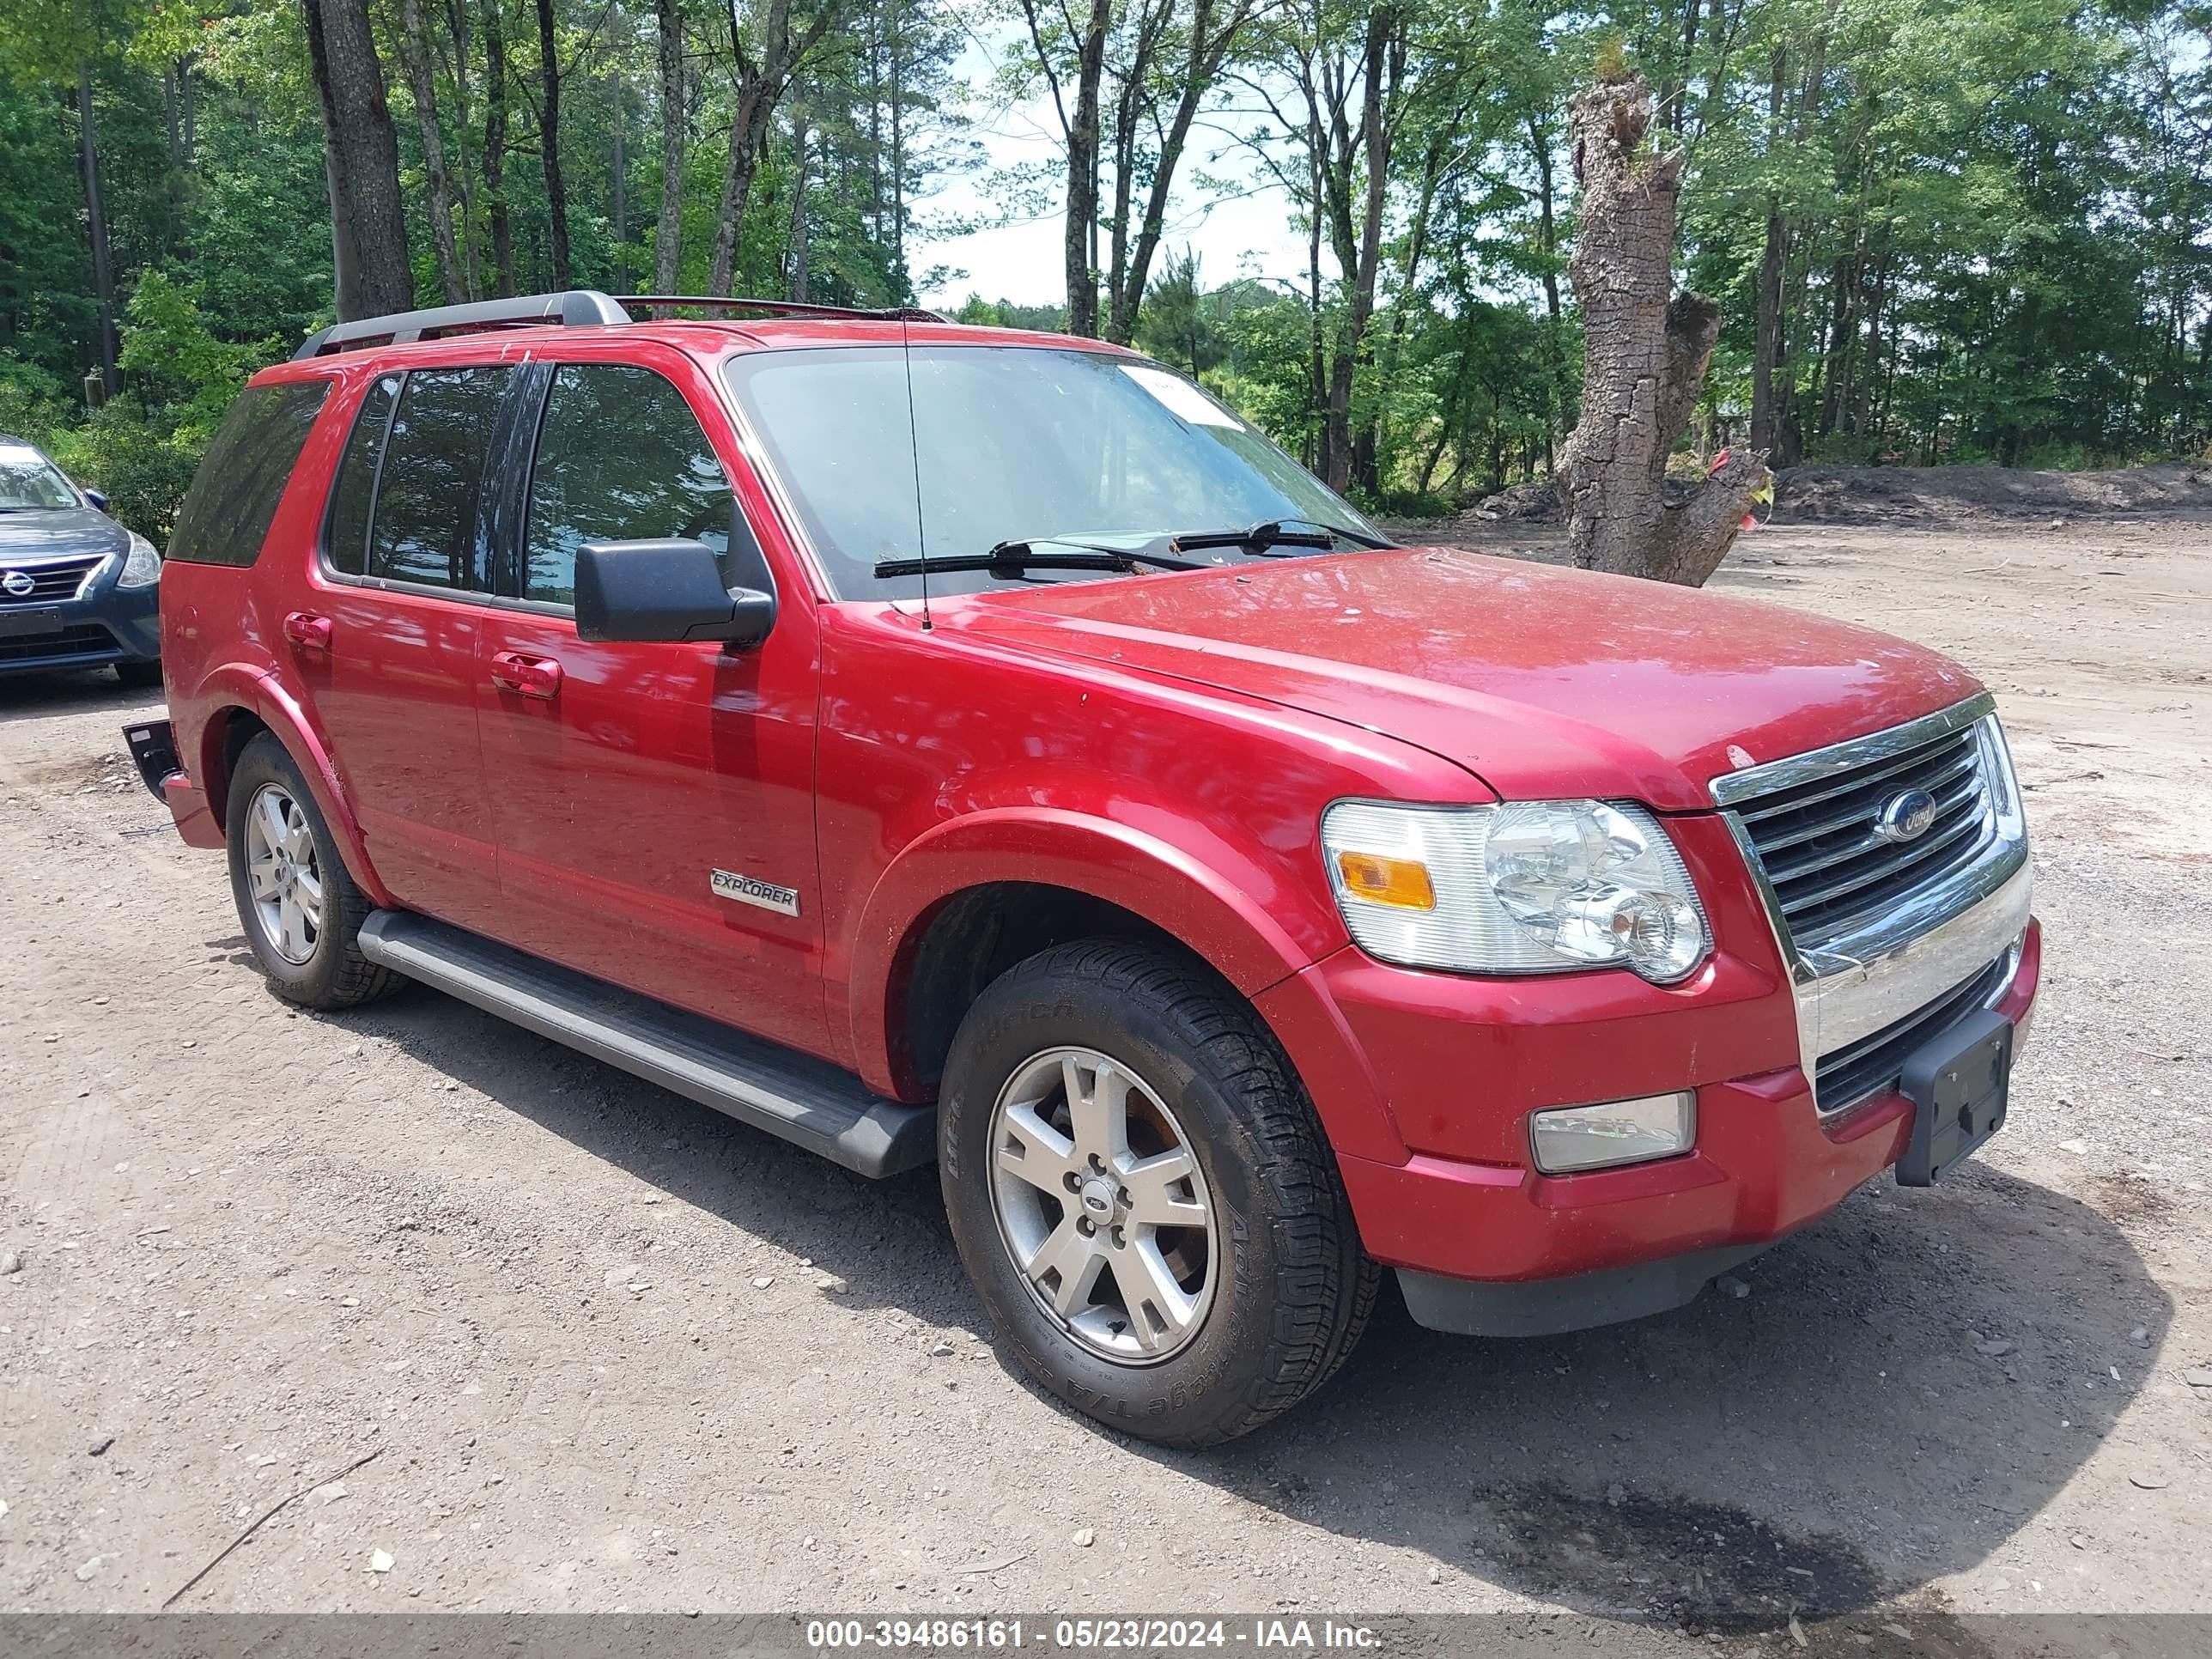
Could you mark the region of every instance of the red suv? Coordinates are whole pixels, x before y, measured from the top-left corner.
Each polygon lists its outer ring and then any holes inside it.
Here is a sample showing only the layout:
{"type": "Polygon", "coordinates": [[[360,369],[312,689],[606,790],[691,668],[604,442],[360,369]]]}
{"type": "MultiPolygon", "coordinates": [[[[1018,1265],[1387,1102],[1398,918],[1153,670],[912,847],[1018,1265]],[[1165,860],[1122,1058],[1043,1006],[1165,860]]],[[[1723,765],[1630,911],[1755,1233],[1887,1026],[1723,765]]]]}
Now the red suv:
{"type": "Polygon", "coordinates": [[[997,1331],[1044,1387],[1117,1429],[1190,1446],[1243,1434],[1316,1388],[1352,1348],[1387,1267],[1421,1323],[1473,1334],[1547,1333],[1669,1310],[1885,1170],[1925,1185],[1996,1127],[2040,962],[2021,799],[1989,695],[1947,659],[1882,635],[1731,599],[1437,549],[1397,548],[1241,418],[1155,362],[1097,342],[746,302],[732,320],[638,321],[605,295],[574,294],[395,316],[327,330],[245,391],[198,474],[168,553],[160,617],[172,719],[129,733],[185,842],[226,850],[246,936],[279,995],[331,1010],[416,979],[874,1176],[936,1160],[957,1244],[997,1331]]]}

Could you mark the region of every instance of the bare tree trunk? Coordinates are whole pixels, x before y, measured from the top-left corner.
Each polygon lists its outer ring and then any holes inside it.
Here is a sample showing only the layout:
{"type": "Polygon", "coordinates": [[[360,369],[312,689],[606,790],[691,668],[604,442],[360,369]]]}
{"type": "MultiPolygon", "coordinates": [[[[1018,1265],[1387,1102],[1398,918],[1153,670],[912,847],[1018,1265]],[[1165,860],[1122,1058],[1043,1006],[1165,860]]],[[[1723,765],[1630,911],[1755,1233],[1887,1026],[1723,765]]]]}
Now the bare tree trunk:
{"type": "MultiPolygon", "coordinates": [[[[302,0],[313,69],[320,100],[330,155],[334,214],[346,216],[359,273],[356,315],[376,315],[412,308],[413,286],[399,185],[397,143],[366,0],[302,0]]],[[[351,320],[342,307],[340,320],[351,320]]]]}
{"type": "Polygon", "coordinates": [[[745,41],[735,0],[726,0],[726,15],[732,58],[735,100],[730,131],[730,147],[709,267],[708,293],[714,295],[729,295],[735,272],[740,231],[755,173],[779,100],[827,32],[844,14],[843,0],[817,0],[815,13],[796,36],[793,33],[790,0],[766,0],[757,58],[745,41]]]}
{"type": "Polygon", "coordinates": [[[472,113],[469,82],[469,13],[466,0],[446,0],[448,36],[454,52],[450,69],[454,91],[456,165],[451,171],[459,190],[460,209],[458,238],[466,298],[474,300],[482,296],[477,258],[477,187],[470,149],[472,113]]]}
{"type": "Polygon", "coordinates": [[[792,116],[793,167],[788,244],[790,251],[788,298],[803,304],[809,300],[810,282],[807,210],[809,131],[804,99],[795,95],[792,116]]]}
{"type": "Polygon", "coordinates": [[[495,295],[510,297],[516,291],[511,212],[504,188],[504,168],[507,150],[507,62],[499,0],[479,0],[485,40],[487,93],[483,169],[492,246],[495,295]]]}
{"type": "Polygon", "coordinates": [[[659,91],[661,123],[661,191],[655,236],[654,292],[675,294],[679,282],[683,210],[683,181],[688,125],[681,0],[658,0],[659,91]]]}
{"type": "Polygon", "coordinates": [[[1577,567],[1701,586],[1730,548],[1753,494],[1769,477],[1764,462],[1749,450],[1731,453],[1680,507],[1665,505],[1664,480],[1668,455],[1689,422],[1719,331],[1718,307],[1687,291],[1671,297],[1671,263],[1683,151],[1650,146],[1650,89],[1637,75],[1624,82],[1598,84],[1577,94],[1569,106],[1576,170],[1583,185],[1578,236],[1569,273],[1583,319],[1586,349],[1580,421],[1560,457],[1559,481],[1570,513],[1569,545],[1577,567]]]}
{"type": "Polygon", "coordinates": [[[1327,410],[1328,483],[1340,492],[1352,483],[1354,452],[1351,425],[1351,405],[1357,368],[1366,347],[1365,333],[1373,312],[1389,172],[1389,127],[1385,119],[1384,102],[1402,75],[1405,47],[1402,18],[1387,9],[1379,9],[1370,15],[1364,48],[1360,144],[1364,189],[1356,240],[1344,234],[1350,228],[1348,190],[1340,191],[1339,259],[1352,291],[1329,373],[1327,410]]]}
{"type": "Polygon", "coordinates": [[[402,0],[400,53],[410,88],[424,158],[430,223],[441,287],[448,302],[459,303],[468,297],[458,254],[451,203],[451,185],[447,166],[433,71],[433,63],[419,0],[402,0]]]}
{"type": "Polygon", "coordinates": [[[609,55],[610,89],[612,124],[612,214],[616,264],[615,283],[617,293],[629,291],[629,280],[627,264],[628,217],[626,79],[623,69],[623,53],[629,43],[624,33],[619,3],[609,7],[615,37],[609,55]]]}
{"type": "Polygon", "coordinates": [[[1206,94],[1218,81],[1227,53],[1253,15],[1248,0],[1232,0],[1228,12],[1216,26],[1217,0],[1193,0],[1188,51],[1175,109],[1160,142],[1151,172],[1142,222],[1125,261],[1120,253],[1121,228],[1116,224],[1116,248],[1109,285],[1108,339],[1126,344],[1132,339],[1153,262],[1162,239],[1169,195],[1194,120],[1206,94]]]}
{"type": "Polygon", "coordinates": [[[1111,17],[1111,0],[1092,0],[1087,27],[1079,42],[1076,106],[1067,132],[1068,172],[1064,245],[1069,333],[1089,337],[1098,335],[1098,296],[1094,251],[1098,204],[1098,161],[1100,145],[1100,94],[1105,46],[1111,17]]]}
{"type": "Polygon", "coordinates": [[[96,295],[99,368],[104,397],[112,398],[119,389],[112,264],[106,227],[98,155],[90,61],[81,59],[76,92],[80,131],[80,162],[87,209],[96,295]]]}
{"type": "Polygon", "coordinates": [[[540,147],[549,213],[552,288],[565,291],[571,283],[571,264],[565,180],[560,156],[561,77],[555,34],[553,0],[537,0],[536,9],[542,93],[540,119],[540,147]]]}

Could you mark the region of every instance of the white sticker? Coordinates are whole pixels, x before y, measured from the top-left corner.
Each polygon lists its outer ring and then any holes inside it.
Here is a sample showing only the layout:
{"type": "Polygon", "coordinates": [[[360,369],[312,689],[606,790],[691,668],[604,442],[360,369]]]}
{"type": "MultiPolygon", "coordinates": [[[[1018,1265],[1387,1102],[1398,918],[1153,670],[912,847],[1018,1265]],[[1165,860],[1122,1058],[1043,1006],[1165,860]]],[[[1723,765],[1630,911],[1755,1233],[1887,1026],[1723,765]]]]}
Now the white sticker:
{"type": "Polygon", "coordinates": [[[41,463],[44,458],[37,449],[27,444],[0,442],[0,462],[15,465],[31,465],[41,463]]]}
{"type": "Polygon", "coordinates": [[[1121,371],[1146,390],[1173,414],[1190,423],[1242,429],[1243,423],[1216,404],[1195,386],[1173,374],[1147,367],[1123,364],[1121,371]]]}

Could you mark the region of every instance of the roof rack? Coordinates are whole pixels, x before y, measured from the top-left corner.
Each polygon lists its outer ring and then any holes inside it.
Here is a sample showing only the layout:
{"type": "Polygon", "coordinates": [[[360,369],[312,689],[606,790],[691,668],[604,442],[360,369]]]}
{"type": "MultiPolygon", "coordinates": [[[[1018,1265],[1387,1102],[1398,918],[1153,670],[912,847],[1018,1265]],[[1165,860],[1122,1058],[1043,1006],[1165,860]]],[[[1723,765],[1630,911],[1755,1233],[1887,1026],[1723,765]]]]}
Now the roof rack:
{"type": "Polygon", "coordinates": [[[865,308],[771,299],[744,297],[624,295],[623,302],[629,307],[684,307],[746,310],[772,315],[944,323],[951,320],[939,313],[918,307],[865,308]]]}
{"type": "Polygon", "coordinates": [[[368,347],[532,325],[605,326],[628,325],[635,319],[626,306],[750,311],[769,315],[943,322],[948,320],[938,313],[915,308],[872,310],[759,298],[698,296],[624,296],[622,301],[598,290],[572,290],[562,293],[519,296],[416,310],[338,323],[309,336],[293,354],[294,362],[368,347]]]}
{"type": "Polygon", "coordinates": [[[623,306],[603,292],[573,289],[566,293],[520,296],[412,311],[339,323],[310,336],[292,355],[295,362],[374,344],[403,343],[447,335],[532,325],[606,325],[626,324],[633,320],[623,306]]]}

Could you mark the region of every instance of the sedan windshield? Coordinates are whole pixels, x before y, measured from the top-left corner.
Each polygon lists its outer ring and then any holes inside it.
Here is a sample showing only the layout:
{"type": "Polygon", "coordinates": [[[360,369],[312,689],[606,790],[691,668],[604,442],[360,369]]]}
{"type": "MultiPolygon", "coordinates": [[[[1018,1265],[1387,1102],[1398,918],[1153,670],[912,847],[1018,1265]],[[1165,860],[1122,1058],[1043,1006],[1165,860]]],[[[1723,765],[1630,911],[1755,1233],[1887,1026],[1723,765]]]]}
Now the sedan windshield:
{"type": "MultiPolygon", "coordinates": [[[[982,591],[1018,581],[1094,580],[1129,574],[1096,556],[1079,568],[1048,568],[1048,560],[941,572],[934,562],[981,556],[1011,543],[1045,554],[1056,541],[1170,551],[1164,538],[1279,521],[1300,532],[1348,530],[1341,548],[1376,536],[1370,524],[1264,436],[1183,379],[1138,359],[1076,349],[928,345],[912,349],[911,420],[905,355],[899,347],[842,347],[756,352],[732,359],[731,385],[804,522],[841,599],[907,599],[921,591],[918,574],[876,573],[928,555],[932,593],[982,591]]],[[[1213,546],[1191,558],[1220,563],[1320,551],[1309,545],[1213,546]]]]}
{"type": "Polygon", "coordinates": [[[75,491],[58,469],[36,449],[27,445],[0,443],[0,512],[70,509],[80,505],[75,491]]]}

